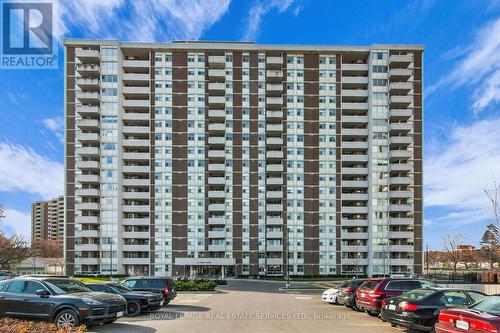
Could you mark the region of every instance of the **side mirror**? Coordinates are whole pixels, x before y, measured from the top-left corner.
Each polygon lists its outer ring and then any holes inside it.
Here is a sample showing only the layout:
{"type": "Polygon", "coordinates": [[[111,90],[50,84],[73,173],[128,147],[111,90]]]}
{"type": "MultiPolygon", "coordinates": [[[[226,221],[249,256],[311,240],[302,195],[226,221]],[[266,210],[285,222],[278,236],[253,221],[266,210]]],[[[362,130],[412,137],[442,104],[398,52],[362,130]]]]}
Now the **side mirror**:
{"type": "Polygon", "coordinates": [[[36,291],[35,294],[41,297],[46,297],[50,296],[50,294],[47,290],[41,289],[40,289],[36,291]]]}

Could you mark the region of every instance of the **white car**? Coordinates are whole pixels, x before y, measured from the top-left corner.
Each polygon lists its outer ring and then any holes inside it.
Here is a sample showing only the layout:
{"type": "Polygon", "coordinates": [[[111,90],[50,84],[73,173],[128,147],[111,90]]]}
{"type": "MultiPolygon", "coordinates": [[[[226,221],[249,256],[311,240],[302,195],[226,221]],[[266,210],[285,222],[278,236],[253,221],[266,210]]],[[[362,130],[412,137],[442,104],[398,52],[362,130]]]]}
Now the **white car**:
{"type": "Polygon", "coordinates": [[[338,304],[338,293],[340,289],[345,285],[343,284],[347,284],[347,282],[342,282],[334,288],[327,289],[327,290],[323,292],[322,296],[322,300],[331,304],[338,304]]]}

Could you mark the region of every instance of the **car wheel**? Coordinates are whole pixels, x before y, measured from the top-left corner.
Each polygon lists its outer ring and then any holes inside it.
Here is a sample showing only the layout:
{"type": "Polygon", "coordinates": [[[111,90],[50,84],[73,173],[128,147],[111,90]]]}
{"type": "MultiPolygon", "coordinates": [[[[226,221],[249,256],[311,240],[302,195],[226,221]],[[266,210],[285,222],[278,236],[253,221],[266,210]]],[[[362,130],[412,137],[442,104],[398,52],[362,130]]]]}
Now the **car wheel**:
{"type": "Polygon", "coordinates": [[[170,303],[170,300],[165,300],[163,305],[165,306],[170,303]]]}
{"type": "Polygon", "coordinates": [[[366,313],[367,311],[367,314],[373,317],[377,317],[379,314],[375,312],[369,311],[367,309],[366,313]]]}
{"type": "Polygon", "coordinates": [[[54,320],[54,324],[59,327],[75,327],[79,326],[80,322],[80,318],[76,312],[70,309],[67,309],[63,310],[57,314],[54,320]]]}
{"type": "Polygon", "coordinates": [[[339,305],[338,297],[336,297],[334,303],[335,305],[339,305]]]}
{"type": "Polygon", "coordinates": [[[135,301],[132,301],[127,303],[127,316],[129,316],[131,317],[139,315],[141,312],[141,308],[139,303],[135,301]]]}

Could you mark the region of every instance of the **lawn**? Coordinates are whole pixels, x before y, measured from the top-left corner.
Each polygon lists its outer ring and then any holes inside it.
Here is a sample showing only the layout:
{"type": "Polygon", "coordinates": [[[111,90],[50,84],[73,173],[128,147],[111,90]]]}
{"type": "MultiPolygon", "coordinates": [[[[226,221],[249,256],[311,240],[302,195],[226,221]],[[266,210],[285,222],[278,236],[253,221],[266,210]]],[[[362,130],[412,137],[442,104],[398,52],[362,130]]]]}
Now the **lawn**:
{"type": "Polygon", "coordinates": [[[79,280],[84,283],[96,283],[107,282],[111,281],[107,278],[90,278],[84,277],[86,278],[74,278],[78,280],[79,280]]]}

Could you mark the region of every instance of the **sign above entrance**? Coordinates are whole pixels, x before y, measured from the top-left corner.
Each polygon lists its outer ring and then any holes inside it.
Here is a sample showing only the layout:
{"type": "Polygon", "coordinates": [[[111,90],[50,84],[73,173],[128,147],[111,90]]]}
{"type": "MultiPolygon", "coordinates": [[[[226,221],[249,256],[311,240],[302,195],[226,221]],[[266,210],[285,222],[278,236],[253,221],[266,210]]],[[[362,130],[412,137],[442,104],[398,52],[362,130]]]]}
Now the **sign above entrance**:
{"type": "Polygon", "coordinates": [[[233,258],[176,258],[175,261],[175,265],[191,265],[210,266],[214,266],[221,265],[230,266],[235,265],[235,259],[233,258]]]}

